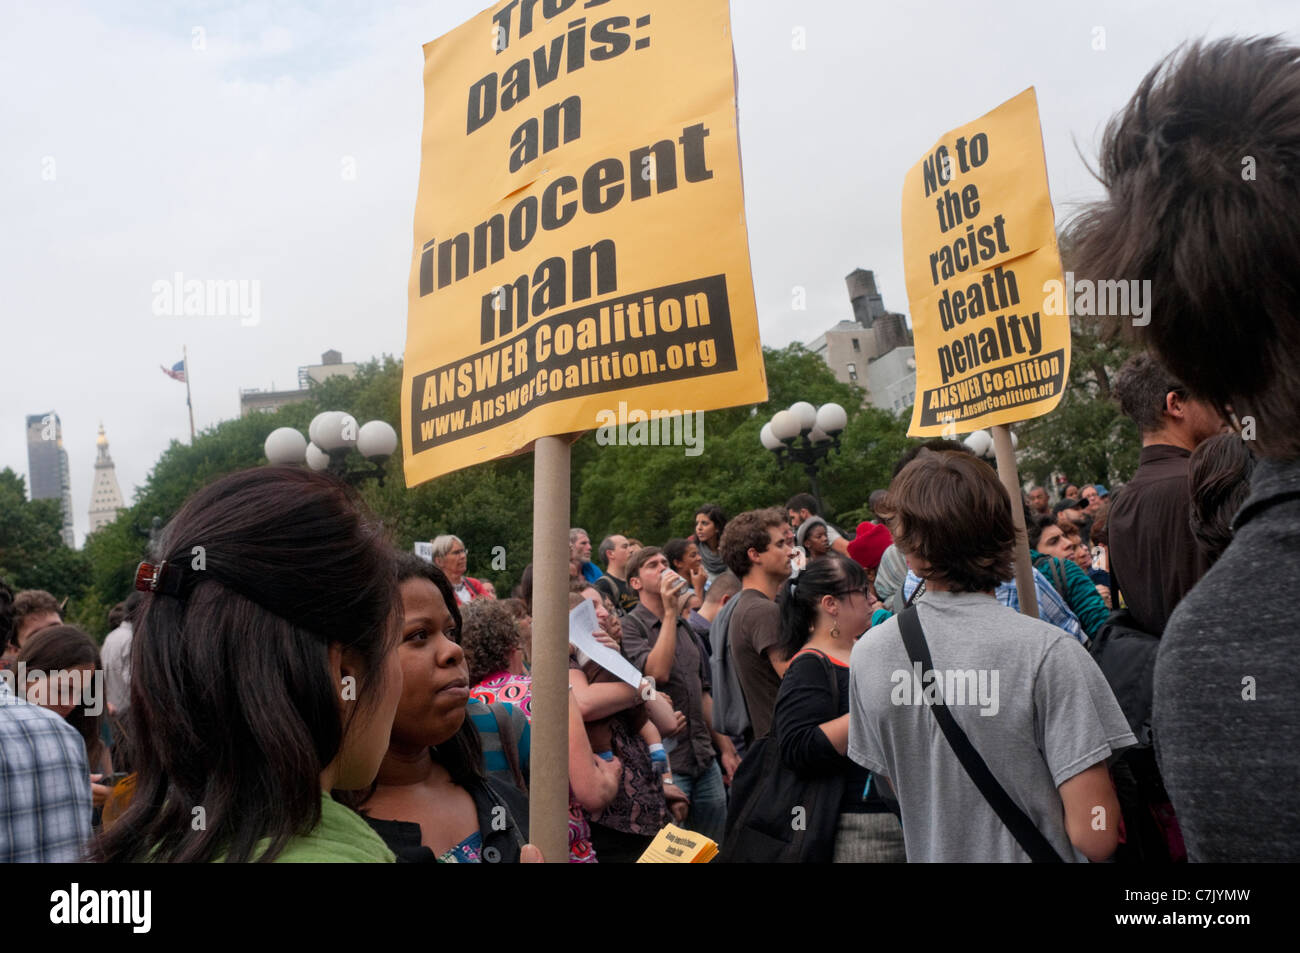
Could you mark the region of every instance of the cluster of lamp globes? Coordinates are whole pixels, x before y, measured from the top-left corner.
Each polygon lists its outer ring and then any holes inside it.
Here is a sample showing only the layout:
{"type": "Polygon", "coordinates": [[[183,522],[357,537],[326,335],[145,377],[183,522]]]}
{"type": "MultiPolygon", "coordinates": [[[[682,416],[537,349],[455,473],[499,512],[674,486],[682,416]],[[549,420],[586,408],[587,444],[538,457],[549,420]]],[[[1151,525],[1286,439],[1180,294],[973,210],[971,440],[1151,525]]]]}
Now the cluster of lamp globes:
{"type": "Polygon", "coordinates": [[[313,470],[327,470],[333,459],[339,461],[353,448],[376,465],[381,465],[396,450],[398,439],[394,428],[385,421],[373,420],[359,426],[352,415],[339,411],[326,411],[317,415],[310,423],[308,437],[292,427],[280,427],[269,434],[264,445],[264,452],[269,462],[275,465],[304,463],[313,470]]]}
{"type": "Polygon", "coordinates": [[[760,432],[760,440],[765,448],[772,451],[778,451],[787,447],[797,438],[802,436],[813,445],[831,442],[847,426],[847,413],[841,405],[831,402],[816,408],[806,400],[793,403],[788,409],[776,412],[770,421],[763,426],[760,432]]]}
{"type": "MultiPolygon", "coordinates": [[[[987,430],[976,430],[966,437],[962,442],[976,457],[991,459],[995,457],[994,444],[992,436],[987,430]]],[[[1018,445],[1018,439],[1015,433],[1011,431],[1010,440],[1013,451],[1018,445]]]]}

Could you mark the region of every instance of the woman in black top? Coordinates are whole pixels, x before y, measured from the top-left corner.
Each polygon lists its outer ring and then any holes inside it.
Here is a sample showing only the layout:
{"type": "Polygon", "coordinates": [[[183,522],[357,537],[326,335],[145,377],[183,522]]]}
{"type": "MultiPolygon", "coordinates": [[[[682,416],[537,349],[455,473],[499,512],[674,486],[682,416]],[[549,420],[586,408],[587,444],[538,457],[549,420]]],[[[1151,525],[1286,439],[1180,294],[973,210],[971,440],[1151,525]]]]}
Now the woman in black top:
{"type": "Polygon", "coordinates": [[[403,674],[403,687],[388,747],[373,788],[351,796],[341,795],[378,833],[400,861],[519,863],[527,835],[527,799],[518,789],[483,776],[481,745],[467,711],[469,692],[468,673],[459,641],[461,618],[455,594],[445,575],[436,567],[408,553],[397,558],[403,617],[402,639],[399,649],[403,674]]]}
{"type": "Polygon", "coordinates": [[[779,598],[782,620],[782,650],[791,661],[783,678],[774,709],[772,729],[786,766],[804,776],[817,776],[839,771],[847,778],[833,855],[833,862],[905,862],[901,823],[868,771],[846,757],[849,715],[849,661],[856,639],[867,629],[871,614],[867,575],[857,563],[831,552],[782,585],[779,598]],[[838,706],[830,682],[832,673],[838,684],[838,706]]]}

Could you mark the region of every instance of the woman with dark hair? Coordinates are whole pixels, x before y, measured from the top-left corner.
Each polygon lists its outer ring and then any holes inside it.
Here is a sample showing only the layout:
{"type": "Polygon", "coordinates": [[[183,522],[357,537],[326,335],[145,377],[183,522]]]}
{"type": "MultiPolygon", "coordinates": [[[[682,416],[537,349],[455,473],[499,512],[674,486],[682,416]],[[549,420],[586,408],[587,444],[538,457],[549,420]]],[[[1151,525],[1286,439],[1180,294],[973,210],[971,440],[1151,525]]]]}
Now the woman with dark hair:
{"type": "Polygon", "coordinates": [[[809,563],[824,556],[831,551],[831,543],[827,524],[820,516],[812,516],[801,523],[796,532],[796,544],[805,549],[809,563]]]}
{"type": "Polygon", "coordinates": [[[692,539],[696,544],[707,575],[707,582],[711,583],[716,577],[727,570],[727,566],[719,554],[720,542],[727,520],[722,510],[714,504],[703,504],[694,513],[695,533],[692,539]]]}
{"type": "Polygon", "coordinates": [[[699,547],[692,539],[682,538],[674,538],[664,544],[663,552],[671,568],[687,581],[694,593],[689,604],[690,609],[697,610],[702,604],[704,591],[709,580],[708,574],[704,567],[699,547]]]}
{"type": "Polygon", "coordinates": [[[523,664],[526,671],[530,670],[532,654],[532,623],[530,611],[526,602],[522,598],[513,597],[501,600],[501,604],[510,612],[520,636],[523,655],[523,664]]]}
{"type": "Polygon", "coordinates": [[[533,564],[529,563],[524,568],[519,582],[511,593],[513,597],[521,600],[531,616],[532,610],[533,576],[533,564]]]}
{"type": "Polygon", "coordinates": [[[388,745],[373,786],[369,790],[347,798],[403,862],[519,862],[526,838],[527,802],[518,789],[483,776],[480,739],[466,712],[471,687],[460,639],[462,619],[455,591],[440,569],[411,554],[401,554],[396,561],[402,613],[400,660],[402,690],[388,745]]]}
{"type": "Polygon", "coordinates": [[[84,740],[91,776],[92,801],[95,809],[102,809],[111,792],[109,785],[96,783],[102,775],[113,773],[108,749],[100,735],[101,714],[105,705],[103,674],[99,651],[91,637],[74,625],[58,625],[41,630],[27,639],[15,660],[19,671],[29,673],[25,684],[17,684],[18,692],[30,702],[56,712],[77,730],[84,740]]]}
{"type": "Polygon", "coordinates": [[[1245,441],[1237,433],[1224,433],[1210,438],[1199,445],[1191,455],[1189,464],[1190,502],[1190,522],[1192,530],[1212,566],[1232,542],[1232,520],[1250,495],[1250,484],[1255,465],[1255,458],[1245,441]]]}
{"type": "Polygon", "coordinates": [[[336,479],[307,469],[267,466],[229,474],[194,494],[168,525],[157,552],[164,558],[155,566],[141,564],[136,583],[148,592],[135,617],[129,722],[133,738],[148,739],[132,752],[137,779],[131,805],[92,848],[100,861],[393,861],[392,853],[359,817],[329,796],[330,789],[356,789],[371,784],[382,758],[401,690],[392,554],[376,527],[360,513],[355,493],[336,479]]]}
{"type": "Polygon", "coordinates": [[[867,770],[846,757],[849,728],[849,660],[857,637],[869,627],[871,615],[867,575],[859,564],[835,552],[810,563],[797,579],[785,581],[778,596],[782,625],[781,650],[791,661],[782,680],[773,714],[772,731],[786,766],[801,775],[816,777],[838,774],[845,780],[834,846],[827,859],[836,862],[905,862],[901,824],[867,770]]]}

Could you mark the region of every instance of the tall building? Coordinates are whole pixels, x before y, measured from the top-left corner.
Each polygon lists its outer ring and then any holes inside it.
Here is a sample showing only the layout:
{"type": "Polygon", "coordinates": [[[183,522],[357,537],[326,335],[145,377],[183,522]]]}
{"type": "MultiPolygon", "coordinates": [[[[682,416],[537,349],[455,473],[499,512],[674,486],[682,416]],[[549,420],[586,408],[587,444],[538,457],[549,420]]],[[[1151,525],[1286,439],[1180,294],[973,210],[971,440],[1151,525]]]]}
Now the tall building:
{"type": "Polygon", "coordinates": [[[93,532],[102,526],[114,521],[120,509],[125,508],[115,472],[115,467],[109,452],[107,440],[102,422],[99,426],[97,441],[97,455],[89,515],[89,532],[93,532]]]}
{"type": "Polygon", "coordinates": [[[312,384],[323,382],[331,377],[340,375],[354,377],[358,366],[353,362],[342,362],[340,352],[332,349],[322,353],[321,364],[300,366],[298,370],[298,388],[294,390],[275,390],[245,389],[240,392],[240,417],[246,416],[254,412],[273,412],[283,406],[306,400],[312,384]]]}
{"type": "Polygon", "coordinates": [[[61,422],[57,414],[51,411],[44,414],[30,415],[26,417],[29,464],[29,483],[31,499],[59,499],[62,519],[61,536],[68,548],[75,548],[68,457],[62,441],[61,422]]]}
{"type": "Polygon", "coordinates": [[[898,413],[912,404],[915,388],[915,363],[912,336],[903,314],[887,311],[876,285],[873,272],[859,268],[846,277],[854,318],[841,321],[808,344],[808,349],[821,356],[839,381],[856,384],[866,390],[870,404],[898,413]]]}

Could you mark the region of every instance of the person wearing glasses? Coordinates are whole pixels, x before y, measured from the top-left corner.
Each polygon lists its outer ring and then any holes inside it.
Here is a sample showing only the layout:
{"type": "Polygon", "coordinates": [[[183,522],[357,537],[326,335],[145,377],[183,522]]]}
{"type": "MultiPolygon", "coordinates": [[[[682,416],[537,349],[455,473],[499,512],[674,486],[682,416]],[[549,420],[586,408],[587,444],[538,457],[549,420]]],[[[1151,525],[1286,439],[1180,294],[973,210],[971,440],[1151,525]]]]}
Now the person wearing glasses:
{"type": "Polygon", "coordinates": [[[467,575],[467,549],[462,541],[454,535],[440,535],[431,543],[433,563],[444,573],[451,584],[460,605],[465,605],[476,598],[492,598],[484,583],[467,575]]]}
{"type": "Polygon", "coordinates": [[[834,553],[812,562],[804,572],[782,584],[778,602],[782,621],[781,649],[791,658],[774,708],[772,732],[780,747],[782,762],[803,777],[844,776],[845,782],[834,843],[825,858],[834,862],[906,862],[902,827],[896,814],[868,770],[847,758],[850,712],[849,662],[857,637],[868,628],[871,612],[868,575],[858,563],[834,553]],[[831,689],[828,674],[837,681],[838,704],[831,689]]]}

